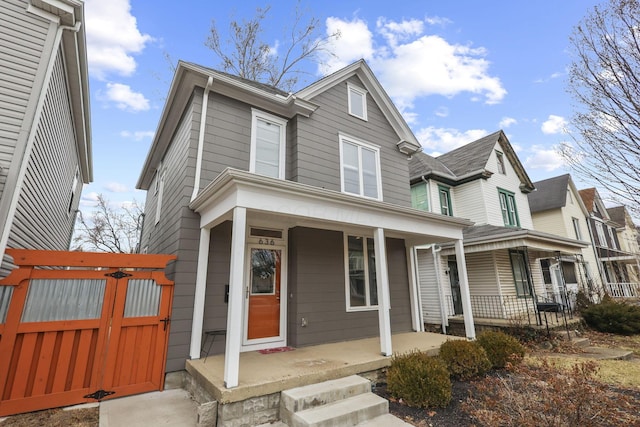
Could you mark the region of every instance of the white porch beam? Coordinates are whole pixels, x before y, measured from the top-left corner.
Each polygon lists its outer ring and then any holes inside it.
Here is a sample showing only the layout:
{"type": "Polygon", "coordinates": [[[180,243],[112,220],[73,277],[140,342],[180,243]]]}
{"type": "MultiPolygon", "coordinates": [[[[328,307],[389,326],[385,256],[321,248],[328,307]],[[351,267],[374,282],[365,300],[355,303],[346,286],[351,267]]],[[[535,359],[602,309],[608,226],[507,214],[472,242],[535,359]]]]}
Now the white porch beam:
{"type": "Polygon", "coordinates": [[[424,326],[422,312],[422,305],[419,285],[419,281],[417,277],[417,265],[415,248],[411,247],[406,247],[406,252],[410,294],[412,321],[413,330],[417,332],[421,332],[424,330],[424,326]]]}
{"type": "Polygon", "coordinates": [[[190,357],[192,360],[199,359],[201,355],[201,350],[205,300],[207,274],[208,270],[210,237],[211,229],[200,229],[200,237],[196,277],[196,286],[194,300],[194,304],[192,324],[192,330],[190,346],[190,357]]]}
{"type": "Polygon", "coordinates": [[[246,221],[247,215],[246,208],[240,207],[236,207],[233,212],[232,238],[231,249],[229,291],[229,298],[227,320],[227,326],[224,373],[224,383],[226,388],[233,388],[239,385],[239,364],[242,334],[242,319],[244,287],[244,272],[246,229],[246,221]]]}
{"type": "Polygon", "coordinates": [[[392,350],[391,329],[390,322],[390,298],[388,272],[384,228],[376,228],[374,232],[375,261],[376,267],[376,278],[378,297],[378,306],[380,337],[381,353],[385,356],[392,356],[392,350]]]}
{"type": "Polygon", "coordinates": [[[455,250],[458,273],[462,303],[464,322],[466,335],[468,339],[473,340],[476,338],[473,316],[471,307],[470,294],[464,249],[462,238],[455,241],[455,250]]]}

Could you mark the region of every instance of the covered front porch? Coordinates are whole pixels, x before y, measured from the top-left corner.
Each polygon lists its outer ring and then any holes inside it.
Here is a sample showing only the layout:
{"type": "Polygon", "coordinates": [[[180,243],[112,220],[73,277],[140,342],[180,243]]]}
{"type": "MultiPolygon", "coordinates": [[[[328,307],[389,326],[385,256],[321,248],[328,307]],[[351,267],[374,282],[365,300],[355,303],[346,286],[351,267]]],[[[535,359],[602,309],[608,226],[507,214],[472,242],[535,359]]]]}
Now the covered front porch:
{"type": "MultiPolygon", "coordinates": [[[[379,337],[370,338],[298,348],[288,351],[263,354],[257,351],[240,353],[240,370],[238,386],[231,388],[225,387],[224,376],[225,356],[220,354],[186,362],[186,368],[196,382],[213,396],[221,405],[275,393],[292,388],[361,373],[369,372],[389,366],[392,359],[381,354],[379,337]]],[[[441,344],[445,341],[462,338],[426,332],[409,332],[391,335],[394,354],[400,354],[415,350],[437,355],[441,344]]]]}

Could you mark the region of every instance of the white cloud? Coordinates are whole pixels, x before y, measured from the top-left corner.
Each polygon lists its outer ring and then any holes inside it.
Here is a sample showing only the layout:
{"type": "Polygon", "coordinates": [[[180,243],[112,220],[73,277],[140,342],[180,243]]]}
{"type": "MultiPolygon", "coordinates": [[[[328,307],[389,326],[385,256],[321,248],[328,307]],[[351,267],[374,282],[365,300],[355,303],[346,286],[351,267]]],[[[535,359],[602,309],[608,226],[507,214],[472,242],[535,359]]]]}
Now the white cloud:
{"type": "Polygon", "coordinates": [[[141,93],[132,91],[130,86],[118,83],[107,83],[107,88],[106,97],[108,100],[116,102],[117,107],[123,110],[132,111],[136,112],[149,110],[150,106],[149,102],[141,93]]]}
{"type": "Polygon", "coordinates": [[[87,193],[83,192],[80,201],[80,206],[83,207],[95,207],[96,203],[98,200],[99,193],[95,192],[89,192],[87,193]]]}
{"type": "Polygon", "coordinates": [[[120,131],[120,136],[124,138],[136,140],[134,141],[140,141],[144,139],[151,139],[154,137],[155,133],[154,131],[133,131],[133,132],[124,130],[126,131],[120,131]]]}
{"type": "Polygon", "coordinates": [[[515,118],[509,117],[503,117],[501,121],[500,121],[498,125],[500,129],[505,129],[512,125],[517,124],[517,120],[515,118]]]}
{"type": "Polygon", "coordinates": [[[431,17],[427,16],[424,21],[428,24],[431,25],[445,26],[453,22],[450,19],[436,16],[431,17]]]}
{"type": "Polygon", "coordinates": [[[556,170],[565,166],[565,164],[559,151],[558,147],[551,147],[551,148],[539,145],[534,145],[528,148],[534,153],[525,158],[524,164],[526,168],[539,169],[549,172],[556,170]]]}
{"type": "Polygon", "coordinates": [[[483,129],[473,129],[465,131],[449,128],[438,128],[431,126],[419,130],[415,135],[425,149],[433,155],[436,153],[447,152],[474,141],[487,135],[487,131],[483,129]]]}
{"type": "Polygon", "coordinates": [[[534,83],[545,83],[551,80],[559,78],[565,75],[565,72],[553,72],[549,77],[545,78],[541,78],[534,80],[534,83]]]}
{"type": "Polygon", "coordinates": [[[107,74],[112,72],[125,76],[131,75],[136,70],[136,62],[133,55],[141,52],[147,43],[154,39],[149,35],[141,33],[138,28],[136,18],[132,16],[129,0],[85,0],[87,52],[90,71],[93,77],[104,79],[107,74]]]}
{"type": "Polygon", "coordinates": [[[448,116],[449,114],[449,110],[447,107],[441,106],[436,109],[434,113],[436,116],[441,117],[443,118],[448,116]]]}
{"type": "Polygon", "coordinates": [[[487,50],[469,45],[452,44],[440,36],[424,34],[424,22],[431,23],[428,19],[420,21],[414,19],[397,22],[379,18],[374,34],[365,21],[359,19],[345,20],[335,17],[326,19],[327,35],[340,30],[341,38],[333,43],[332,51],[335,56],[327,56],[319,70],[323,74],[327,74],[361,58],[366,59],[379,77],[383,85],[402,112],[413,107],[413,101],[417,98],[436,94],[449,97],[468,91],[471,95],[471,99],[491,104],[499,103],[507,93],[499,78],[489,74],[489,62],[486,58],[487,50]]]}
{"type": "Polygon", "coordinates": [[[107,191],[115,193],[124,193],[129,191],[128,187],[125,185],[120,183],[114,182],[109,182],[111,183],[107,183],[104,187],[107,191]]]}
{"type": "Polygon", "coordinates": [[[567,126],[567,123],[564,117],[555,115],[549,115],[548,119],[542,124],[541,129],[543,133],[548,134],[554,134],[563,133],[567,126]]]}

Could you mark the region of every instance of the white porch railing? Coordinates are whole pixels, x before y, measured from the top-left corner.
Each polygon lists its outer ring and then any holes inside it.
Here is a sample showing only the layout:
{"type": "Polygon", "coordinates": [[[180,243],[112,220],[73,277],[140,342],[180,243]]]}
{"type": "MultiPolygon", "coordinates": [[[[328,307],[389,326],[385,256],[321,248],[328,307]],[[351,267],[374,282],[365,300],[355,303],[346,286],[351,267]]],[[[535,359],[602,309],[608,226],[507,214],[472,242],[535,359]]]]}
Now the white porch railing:
{"type": "Polygon", "coordinates": [[[623,283],[618,282],[614,283],[606,283],[606,290],[609,295],[614,298],[627,298],[640,297],[640,283],[636,283],[632,282],[628,283],[623,283]]]}

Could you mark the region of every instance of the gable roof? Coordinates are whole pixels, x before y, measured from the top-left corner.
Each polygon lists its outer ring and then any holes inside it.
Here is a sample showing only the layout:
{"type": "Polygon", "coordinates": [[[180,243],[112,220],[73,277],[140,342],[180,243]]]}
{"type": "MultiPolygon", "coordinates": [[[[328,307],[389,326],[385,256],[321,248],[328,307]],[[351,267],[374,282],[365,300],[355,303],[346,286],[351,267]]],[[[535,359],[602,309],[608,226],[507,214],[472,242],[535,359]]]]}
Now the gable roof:
{"type": "Polygon", "coordinates": [[[587,208],[588,212],[592,212],[593,210],[593,206],[595,198],[595,188],[589,188],[585,189],[579,190],[579,194],[582,199],[585,206],[587,208]]]}
{"type": "Polygon", "coordinates": [[[456,185],[480,178],[489,178],[493,173],[485,168],[496,144],[499,144],[503,152],[512,165],[521,182],[520,189],[524,192],[529,192],[535,189],[534,185],[530,179],[503,131],[500,130],[442,155],[436,158],[426,159],[423,155],[415,154],[410,162],[410,174],[413,182],[423,176],[436,175],[446,180],[451,179],[450,185],[456,185]],[[437,172],[443,172],[442,176],[437,172]]]}
{"type": "Polygon", "coordinates": [[[535,182],[536,191],[534,191],[528,194],[529,206],[532,213],[561,208],[566,205],[567,195],[566,195],[569,184],[570,177],[569,173],[555,177],[535,182]]]}
{"type": "Polygon", "coordinates": [[[617,207],[607,208],[607,211],[609,215],[611,220],[621,225],[625,225],[626,223],[625,212],[625,207],[623,206],[615,206],[617,207]]]}
{"type": "Polygon", "coordinates": [[[296,93],[288,93],[269,85],[249,80],[210,68],[189,62],[179,61],[153,140],[136,187],[140,189],[148,189],[155,173],[167,149],[184,110],[194,90],[199,87],[230,97],[286,118],[291,118],[298,114],[309,117],[318,106],[311,101],[314,97],[354,75],[358,76],[371,96],[375,101],[399,137],[398,148],[401,152],[415,152],[421,150],[420,145],[407,124],[364,60],[360,60],[319,80],[296,93]]]}
{"type": "Polygon", "coordinates": [[[610,222],[611,220],[608,211],[603,202],[596,188],[592,187],[587,189],[580,190],[579,193],[587,209],[589,216],[595,214],[601,218],[606,222],[610,222]]]}

